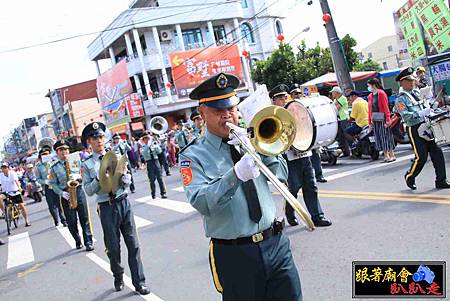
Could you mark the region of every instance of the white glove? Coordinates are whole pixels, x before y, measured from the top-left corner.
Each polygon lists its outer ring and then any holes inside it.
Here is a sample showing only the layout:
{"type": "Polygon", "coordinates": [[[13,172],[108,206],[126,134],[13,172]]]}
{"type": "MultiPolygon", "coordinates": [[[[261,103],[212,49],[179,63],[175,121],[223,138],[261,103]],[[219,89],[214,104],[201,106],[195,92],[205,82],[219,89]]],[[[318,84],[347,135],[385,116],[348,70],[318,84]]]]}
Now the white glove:
{"type": "MultiPolygon", "coordinates": [[[[252,145],[249,138],[247,131],[248,130],[237,126],[230,123],[229,122],[229,127],[234,130],[234,132],[243,142],[246,146],[252,149],[253,149],[252,145]]],[[[233,145],[238,145],[241,143],[240,142],[235,135],[230,132],[228,144],[233,145]]]]}
{"type": "Polygon", "coordinates": [[[253,158],[250,154],[246,153],[235,165],[234,168],[237,178],[245,182],[252,179],[257,178],[260,174],[259,168],[257,167],[253,158]]]}
{"type": "Polygon", "coordinates": [[[421,117],[425,117],[430,115],[431,113],[431,108],[427,107],[429,108],[426,108],[418,112],[419,116],[421,117]]]}
{"type": "Polygon", "coordinates": [[[69,192],[63,191],[62,193],[62,197],[67,200],[71,199],[70,198],[70,196],[69,192]]]}
{"type": "Polygon", "coordinates": [[[71,174],[69,178],[70,181],[80,181],[82,178],[80,174],[71,174]]]}
{"type": "Polygon", "coordinates": [[[126,185],[132,184],[131,183],[131,174],[123,174],[122,179],[122,183],[126,185]]]}

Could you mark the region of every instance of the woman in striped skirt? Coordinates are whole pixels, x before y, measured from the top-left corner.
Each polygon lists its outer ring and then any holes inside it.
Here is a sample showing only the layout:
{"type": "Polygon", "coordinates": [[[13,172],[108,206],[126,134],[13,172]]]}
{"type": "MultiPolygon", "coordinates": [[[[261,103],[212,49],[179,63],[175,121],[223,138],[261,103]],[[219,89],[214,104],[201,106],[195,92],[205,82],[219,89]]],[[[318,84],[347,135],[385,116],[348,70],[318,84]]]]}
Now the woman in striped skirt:
{"type": "Polygon", "coordinates": [[[383,88],[380,82],[377,78],[373,78],[368,81],[368,89],[371,93],[368,98],[369,118],[369,124],[374,131],[376,140],[376,148],[384,153],[384,162],[392,162],[396,160],[394,152],[395,144],[393,135],[390,126],[391,122],[390,117],[390,113],[387,94],[383,90],[383,88]]]}

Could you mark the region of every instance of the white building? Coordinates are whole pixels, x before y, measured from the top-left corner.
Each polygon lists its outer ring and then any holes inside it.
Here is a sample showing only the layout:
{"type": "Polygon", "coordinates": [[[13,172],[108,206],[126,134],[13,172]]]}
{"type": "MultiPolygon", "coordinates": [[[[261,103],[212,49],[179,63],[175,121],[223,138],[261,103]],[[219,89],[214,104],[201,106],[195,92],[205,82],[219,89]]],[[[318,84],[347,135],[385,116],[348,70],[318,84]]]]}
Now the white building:
{"type": "Polygon", "coordinates": [[[177,92],[176,81],[172,78],[169,54],[175,51],[183,51],[235,44],[239,45],[243,74],[246,84],[239,89],[239,96],[246,96],[252,88],[252,83],[249,83],[249,61],[258,60],[267,58],[278,44],[277,37],[282,31],[280,9],[272,1],[264,0],[157,0],[136,0],[131,3],[129,8],[120,14],[88,47],[89,58],[97,64],[97,69],[100,76],[99,60],[110,59],[112,66],[123,59],[127,59],[128,73],[134,89],[146,98],[150,91],[150,99],[143,102],[147,115],[165,115],[171,124],[180,117],[188,117],[192,108],[198,103],[177,92]],[[248,61],[242,54],[244,48],[251,53],[248,61]]]}
{"type": "Polygon", "coordinates": [[[370,59],[376,62],[385,70],[393,69],[397,68],[406,67],[410,64],[410,58],[408,53],[403,53],[399,45],[399,41],[396,35],[386,36],[379,39],[372,43],[368,46],[361,50],[362,55],[361,59],[364,61],[370,59]]]}

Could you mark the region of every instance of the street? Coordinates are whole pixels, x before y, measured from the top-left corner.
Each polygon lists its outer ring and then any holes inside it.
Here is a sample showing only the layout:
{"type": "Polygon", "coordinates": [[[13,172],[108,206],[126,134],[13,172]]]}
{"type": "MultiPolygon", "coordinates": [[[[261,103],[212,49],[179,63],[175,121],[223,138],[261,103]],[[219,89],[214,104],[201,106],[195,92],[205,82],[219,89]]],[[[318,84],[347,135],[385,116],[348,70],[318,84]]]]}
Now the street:
{"type": "MultiPolygon", "coordinates": [[[[0,247],[0,300],[124,300],[209,301],[221,299],[214,287],[208,261],[209,241],[204,235],[201,216],[187,203],[178,171],[173,168],[171,177],[165,177],[169,199],[151,199],[146,173],[142,169],[135,174],[137,192],[130,195],[134,210],[147,282],[152,291],[152,295],[140,296],[135,294],[130,278],[125,279],[125,289],[121,292],[115,292],[108,259],[105,253],[101,227],[94,200],[89,198],[95,243],[95,251],[88,253],[83,250],[75,250],[73,240],[66,227],[55,228],[48,212],[46,202],[34,203],[28,199],[28,209],[32,226],[25,229],[23,220],[8,238],[5,224],[0,219],[0,238],[7,243],[0,247]]],[[[450,261],[450,241],[449,237],[450,219],[450,191],[434,189],[434,168],[429,161],[417,180],[418,190],[412,192],[406,187],[403,177],[413,158],[411,147],[402,145],[396,151],[398,160],[393,163],[383,164],[366,159],[339,158],[337,166],[323,165],[328,183],[319,184],[321,205],[327,217],[332,220],[333,226],[309,232],[303,225],[284,229],[291,241],[292,250],[300,274],[303,296],[305,301],[328,300],[352,300],[352,260],[439,260],[450,261]]],[[[125,274],[129,277],[126,248],[122,240],[122,262],[125,267],[125,274]]],[[[447,173],[450,172],[450,148],[444,147],[447,173]]],[[[279,216],[283,215],[280,195],[274,191],[279,216]]]]}

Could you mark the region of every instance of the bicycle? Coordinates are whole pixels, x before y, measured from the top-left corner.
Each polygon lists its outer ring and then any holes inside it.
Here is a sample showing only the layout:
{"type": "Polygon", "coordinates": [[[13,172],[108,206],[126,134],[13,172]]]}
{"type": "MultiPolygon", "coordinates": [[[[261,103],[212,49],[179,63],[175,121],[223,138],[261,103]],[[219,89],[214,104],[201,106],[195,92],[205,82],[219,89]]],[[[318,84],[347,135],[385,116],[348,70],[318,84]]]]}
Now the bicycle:
{"type": "Polygon", "coordinates": [[[8,194],[7,193],[4,202],[5,220],[7,227],[7,232],[9,236],[11,233],[11,228],[13,222],[15,228],[18,229],[19,219],[21,212],[19,205],[13,202],[8,194]]]}

